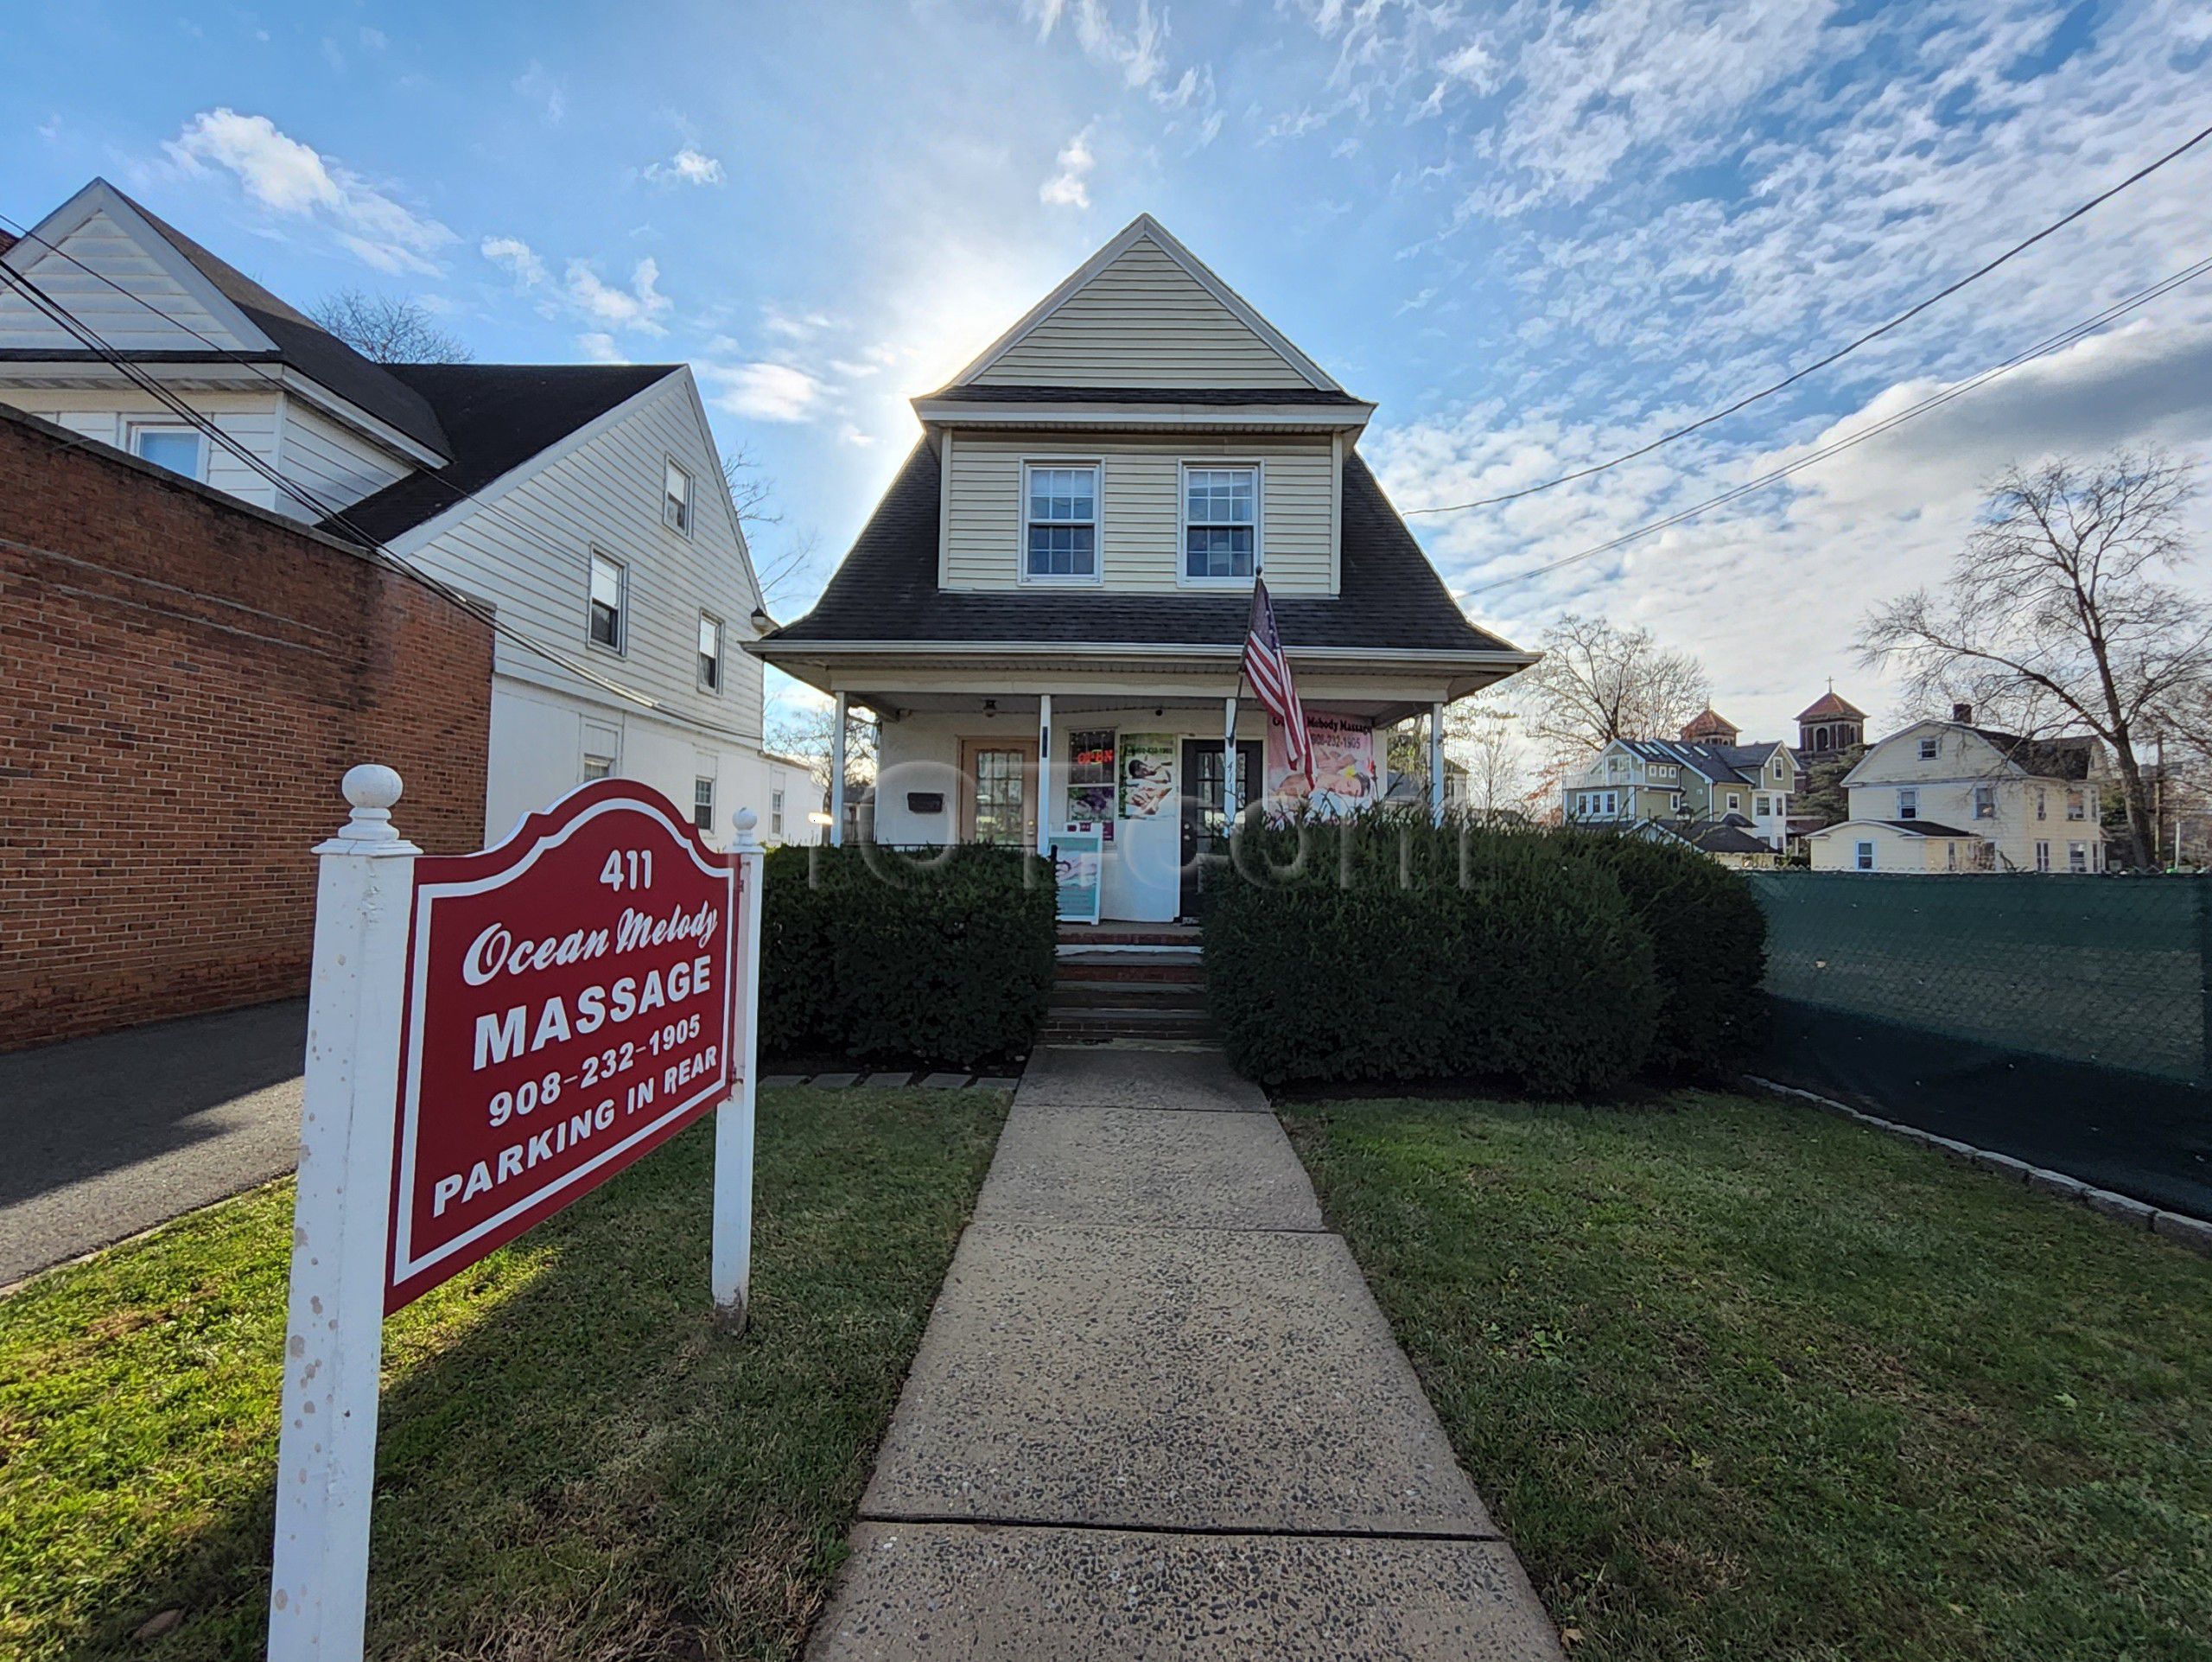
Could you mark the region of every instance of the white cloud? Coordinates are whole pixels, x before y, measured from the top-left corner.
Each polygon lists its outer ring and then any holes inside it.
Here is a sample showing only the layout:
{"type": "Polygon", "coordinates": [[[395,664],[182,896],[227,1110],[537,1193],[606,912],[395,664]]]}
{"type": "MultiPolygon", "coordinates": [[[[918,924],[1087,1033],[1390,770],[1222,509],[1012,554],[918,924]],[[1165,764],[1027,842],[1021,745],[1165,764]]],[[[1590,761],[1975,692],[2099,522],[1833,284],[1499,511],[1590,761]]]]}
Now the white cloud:
{"type": "Polygon", "coordinates": [[[839,432],[839,439],[841,443],[849,446],[862,448],[872,446],[875,442],[874,436],[865,432],[853,423],[848,422],[842,426],[839,432]]]}
{"type": "Polygon", "coordinates": [[[537,60],[533,60],[512,83],[512,92],[539,106],[548,123],[558,124],[563,119],[566,111],[566,81],[552,74],[537,60]]]}
{"type": "Polygon", "coordinates": [[[506,269],[518,290],[530,290],[546,283],[548,275],[543,261],[527,243],[518,238],[505,236],[484,238],[479,250],[484,258],[506,269]]]}
{"type": "Polygon", "coordinates": [[[616,328],[632,328],[652,335],[666,333],[658,318],[670,309],[671,301],[657,291],[658,270],[656,259],[649,256],[637,262],[627,290],[605,283],[588,260],[572,258],[566,266],[566,283],[569,297],[589,318],[616,328]]]}
{"type": "Polygon", "coordinates": [[[717,388],[708,401],[717,409],[760,420],[795,423],[813,420],[828,389],[817,378],[793,366],[767,360],[731,364],[709,361],[697,365],[701,376],[717,388]]]}
{"type": "Polygon", "coordinates": [[[718,185],[725,181],[725,175],[721,162],[687,143],[665,162],[657,162],[645,169],[645,177],[658,184],[687,183],[697,186],[718,185]]]}
{"type": "Polygon", "coordinates": [[[381,51],[388,46],[388,38],[384,32],[372,27],[362,26],[359,30],[359,38],[363,46],[372,50],[381,51]]]}
{"type": "Polygon", "coordinates": [[[598,364],[621,365],[632,361],[621,350],[611,334],[602,332],[588,332],[577,335],[577,344],[588,361],[598,364]]]}
{"type": "Polygon", "coordinates": [[[787,340],[804,341],[839,327],[837,320],[819,310],[799,313],[790,312],[772,302],[762,306],[763,327],[770,333],[787,340]]]}
{"type": "Polygon", "coordinates": [[[1090,202],[1087,181],[1096,162],[1089,143],[1090,129],[1087,126],[1069,140],[1056,156],[1058,171],[1039,186],[1039,199],[1047,205],[1088,207],[1090,202]]]}
{"type": "Polygon", "coordinates": [[[276,129],[268,118],[220,107],[195,115],[164,148],[174,162],[190,174],[201,174],[216,166],[232,173],[252,201],[279,214],[311,219],[321,224],[365,263],[382,272],[434,275],[442,271],[436,257],[459,238],[441,222],[407,207],[371,182],[276,129]]]}

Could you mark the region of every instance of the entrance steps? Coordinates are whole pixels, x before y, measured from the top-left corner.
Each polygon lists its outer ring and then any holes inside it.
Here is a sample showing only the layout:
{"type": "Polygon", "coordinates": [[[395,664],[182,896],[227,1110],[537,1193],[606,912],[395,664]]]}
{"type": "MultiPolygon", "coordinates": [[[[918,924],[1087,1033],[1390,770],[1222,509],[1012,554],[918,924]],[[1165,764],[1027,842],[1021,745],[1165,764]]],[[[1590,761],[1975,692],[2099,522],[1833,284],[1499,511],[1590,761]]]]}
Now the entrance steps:
{"type": "Polygon", "coordinates": [[[1039,1043],[1101,1042],[1116,1039],[1210,1040],[1217,1036],[1206,1008],[1204,970],[1195,929],[1179,926],[1065,926],[1061,931],[1053,992],[1039,1043]]]}

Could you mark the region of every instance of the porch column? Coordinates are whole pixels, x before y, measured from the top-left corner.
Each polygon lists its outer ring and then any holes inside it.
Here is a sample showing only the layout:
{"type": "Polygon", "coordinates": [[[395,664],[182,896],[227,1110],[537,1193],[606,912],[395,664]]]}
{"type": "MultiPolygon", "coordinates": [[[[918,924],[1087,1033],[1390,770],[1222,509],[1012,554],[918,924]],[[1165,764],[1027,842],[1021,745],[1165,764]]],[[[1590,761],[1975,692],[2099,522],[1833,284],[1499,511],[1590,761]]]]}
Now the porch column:
{"type": "Polygon", "coordinates": [[[835,696],[835,710],[832,739],[830,844],[833,846],[842,846],[845,814],[845,790],[847,756],[848,695],[841,690],[835,696]]]}
{"type": "Polygon", "coordinates": [[[1446,798],[1442,732],[1444,705],[1440,701],[1431,705],[1428,733],[1430,805],[1433,824],[1441,825],[1444,816],[1446,798]]]}
{"type": "Polygon", "coordinates": [[[1224,750],[1224,804],[1226,830],[1233,832],[1240,806],[1236,789],[1236,742],[1237,697],[1233,693],[1225,698],[1224,750]]]}
{"type": "Polygon", "coordinates": [[[1046,812],[1051,796],[1049,783],[1052,748],[1052,695],[1041,692],[1039,696],[1039,763],[1036,783],[1036,820],[1037,851],[1049,860],[1052,853],[1050,821],[1046,812]]]}

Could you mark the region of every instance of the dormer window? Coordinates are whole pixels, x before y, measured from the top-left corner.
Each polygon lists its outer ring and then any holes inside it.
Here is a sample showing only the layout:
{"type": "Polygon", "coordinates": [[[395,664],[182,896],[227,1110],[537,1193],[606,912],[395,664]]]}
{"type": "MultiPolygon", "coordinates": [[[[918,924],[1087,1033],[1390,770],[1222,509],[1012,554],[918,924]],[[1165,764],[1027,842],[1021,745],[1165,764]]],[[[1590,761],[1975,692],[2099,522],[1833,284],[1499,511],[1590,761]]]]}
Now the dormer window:
{"type": "Polygon", "coordinates": [[[1096,582],[1098,576],[1099,494],[1100,469],[1096,464],[1032,464],[1025,468],[1024,576],[1030,581],[1096,582]]]}
{"type": "Polygon", "coordinates": [[[1259,469],[1255,467],[1224,468],[1185,465],[1183,470],[1184,527],[1183,576],[1192,582],[1236,582],[1251,579],[1257,569],[1259,557],[1259,469]]]}

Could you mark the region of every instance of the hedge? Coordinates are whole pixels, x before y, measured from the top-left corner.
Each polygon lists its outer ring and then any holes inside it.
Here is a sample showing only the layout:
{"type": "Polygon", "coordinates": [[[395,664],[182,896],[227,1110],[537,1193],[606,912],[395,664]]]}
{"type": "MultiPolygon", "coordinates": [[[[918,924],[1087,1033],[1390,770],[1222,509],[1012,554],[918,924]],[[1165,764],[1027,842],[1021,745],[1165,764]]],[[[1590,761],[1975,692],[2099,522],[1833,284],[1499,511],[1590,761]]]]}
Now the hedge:
{"type": "Polygon", "coordinates": [[[1764,989],[1766,918],[1750,885],[1714,861],[1686,846],[1588,831],[1573,835],[1583,856],[1611,874],[1651,942],[1660,996],[1657,1028],[1645,1071],[1656,1078],[1716,1078],[1733,1074],[1765,1038],[1767,1008],[1764,989]]]}
{"type": "Polygon", "coordinates": [[[1546,1095],[1601,1091],[1622,1083],[1644,1063],[1657,1026],[1660,997],[1651,943],[1616,879],[1567,838],[1370,813],[1349,825],[1246,829],[1238,835],[1237,873],[1220,872],[1208,886],[1204,935],[1209,997],[1233,1066],[1265,1083],[1485,1075],[1546,1095]]]}
{"type": "Polygon", "coordinates": [[[1038,856],[1011,849],[961,845],[924,858],[860,845],[775,850],[764,861],[761,1047],[770,1055],[824,1053],[861,1060],[900,1060],[968,1067],[1026,1051],[1041,1023],[1052,990],[1057,932],[1055,893],[1050,869],[1038,856]]]}

